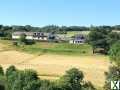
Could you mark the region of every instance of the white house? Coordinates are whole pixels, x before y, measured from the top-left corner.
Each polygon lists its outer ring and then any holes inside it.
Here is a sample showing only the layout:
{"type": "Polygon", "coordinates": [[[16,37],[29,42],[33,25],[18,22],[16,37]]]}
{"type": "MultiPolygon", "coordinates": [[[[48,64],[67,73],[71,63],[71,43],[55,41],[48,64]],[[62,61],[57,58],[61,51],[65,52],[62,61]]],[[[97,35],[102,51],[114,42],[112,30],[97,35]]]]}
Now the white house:
{"type": "Polygon", "coordinates": [[[75,37],[69,40],[69,43],[72,44],[84,44],[85,42],[85,37],[82,35],[76,35],[75,37]]]}
{"type": "Polygon", "coordinates": [[[26,35],[26,39],[31,40],[45,40],[46,42],[47,38],[47,33],[39,32],[16,32],[12,33],[12,39],[19,39],[22,34],[25,34],[26,35]]]}

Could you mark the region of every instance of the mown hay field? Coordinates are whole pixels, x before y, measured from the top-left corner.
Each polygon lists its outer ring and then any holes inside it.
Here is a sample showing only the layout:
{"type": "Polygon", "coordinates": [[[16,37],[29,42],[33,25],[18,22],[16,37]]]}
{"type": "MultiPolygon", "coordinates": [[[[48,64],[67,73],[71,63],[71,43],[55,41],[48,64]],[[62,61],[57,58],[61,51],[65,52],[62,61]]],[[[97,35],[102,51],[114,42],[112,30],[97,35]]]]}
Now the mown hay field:
{"type": "Polygon", "coordinates": [[[8,66],[13,65],[15,65],[17,68],[21,70],[26,69],[33,69],[37,71],[39,75],[42,79],[48,79],[53,80],[57,79],[62,75],[66,72],[65,71],[71,68],[75,67],[82,71],[84,71],[83,72],[85,76],[85,80],[91,81],[96,87],[101,87],[103,86],[105,81],[105,77],[104,72],[108,71],[108,69],[111,64],[110,64],[108,56],[100,55],[76,55],[78,56],[72,55],[60,55],[47,53],[39,54],[31,54],[19,51],[17,51],[13,49],[8,50],[6,45],[0,44],[0,63],[4,68],[5,70],[8,66]]]}

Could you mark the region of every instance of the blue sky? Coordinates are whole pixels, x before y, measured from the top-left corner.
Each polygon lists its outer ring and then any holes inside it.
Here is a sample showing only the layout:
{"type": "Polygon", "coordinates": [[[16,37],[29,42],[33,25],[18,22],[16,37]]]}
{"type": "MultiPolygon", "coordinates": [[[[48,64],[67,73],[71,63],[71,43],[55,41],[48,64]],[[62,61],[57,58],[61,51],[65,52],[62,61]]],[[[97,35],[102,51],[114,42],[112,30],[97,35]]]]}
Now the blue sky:
{"type": "Polygon", "coordinates": [[[0,24],[7,25],[28,25],[39,26],[52,25],[50,24],[59,25],[64,25],[68,26],[75,25],[80,26],[99,25],[113,25],[120,24],[120,0],[0,0],[0,24]]]}

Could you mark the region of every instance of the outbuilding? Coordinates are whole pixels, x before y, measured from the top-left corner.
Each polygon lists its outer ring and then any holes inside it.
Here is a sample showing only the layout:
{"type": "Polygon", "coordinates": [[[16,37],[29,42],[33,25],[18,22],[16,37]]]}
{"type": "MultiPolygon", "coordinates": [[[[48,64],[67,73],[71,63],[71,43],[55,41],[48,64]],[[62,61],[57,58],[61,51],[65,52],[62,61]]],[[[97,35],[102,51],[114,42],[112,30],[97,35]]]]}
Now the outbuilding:
{"type": "Polygon", "coordinates": [[[82,35],[76,35],[75,37],[69,40],[69,43],[74,44],[84,44],[85,42],[85,37],[82,35]]]}

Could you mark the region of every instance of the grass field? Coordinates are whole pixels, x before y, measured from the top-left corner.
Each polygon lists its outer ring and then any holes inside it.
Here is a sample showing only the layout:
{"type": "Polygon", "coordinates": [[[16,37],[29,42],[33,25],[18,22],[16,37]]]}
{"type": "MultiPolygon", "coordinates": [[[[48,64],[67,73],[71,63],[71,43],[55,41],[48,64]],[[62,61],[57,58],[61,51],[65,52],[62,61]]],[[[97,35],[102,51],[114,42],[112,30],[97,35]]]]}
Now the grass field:
{"type": "Polygon", "coordinates": [[[13,49],[13,48],[17,50],[21,50],[32,54],[36,54],[49,53],[57,54],[70,55],[90,55],[94,54],[92,52],[92,47],[90,45],[86,44],[77,45],[73,44],[65,43],[55,43],[41,42],[36,42],[35,44],[31,45],[17,46],[13,46],[11,41],[7,41],[6,39],[6,41],[2,40],[0,40],[1,43],[8,45],[9,46],[5,48],[8,49],[13,49]]]}
{"type": "MultiPolygon", "coordinates": [[[[41,79],[48,79],[53,80],[57,79],[62,75],[66,72],[65,71],[73,67],[75,67],[83,71],[85,76],[85,80],[89,80],[90,81],[97,87],[102,87],[104,84],[105,79],[104,72],[107,71],[109,66],[111,65],[107,56],[101,55],[93,55],[92,56],[91,51],[88,53],[87,51],[86,55],[82,55],[81,52],[79,55],[75,56],[73,52],[73,56],[71,52],[70,56],[67,52],[67,55],[57,55],[60,53],[55,54],[51,53],[51,52],[39,54],[32,54],[27,53],[20,51],[16,51],[14,47],[12,47],[11,42],[7,41],[0,41],[0,63],[4,68],[5,70],[8,66],[13,65],[15,65],[17,68],[21,70],[26,69],[33,69],[37,71],[41,79]]],[[[52,43],[47,44],[43,43],[36,43],[35,45],[29,46],[24,47],[28,49],[28,53],[29,49],[34,53],[38,49],[39,52],[39,48],[45,48],[57,50],[65,50],[70,49],[79,50],[77,49],[86,50],[88,51],[91,50],[89,45],[82,46],[77,46],[79,47],[73,46],[65,45],[56,43],[52,45],[52,43]],[[35,48],[37,48],[36,50],[34,51],[35,48]]]]}
{"type": "Polygon", "coordinates": [[[67,34],[68,37],[75,36],[73,35],[79,34],[88,35],[90,31],[68,31],[67,34]]]}
{"type": "Polygon", "coordinates": [[[40,42],[37,43],[33,45],[27,45],[24,47],[22,47],[23,50],[31,53],[39,53],[37,54],[41,53],[39,54],[44,53],[52,53],[56,54],[71,55],[91,55],[92,53],[92,49],[90,45],[85,44],[81,45],[77,45],[66,43],[54,43],[42,42],[38,43],[40,42]]]}

